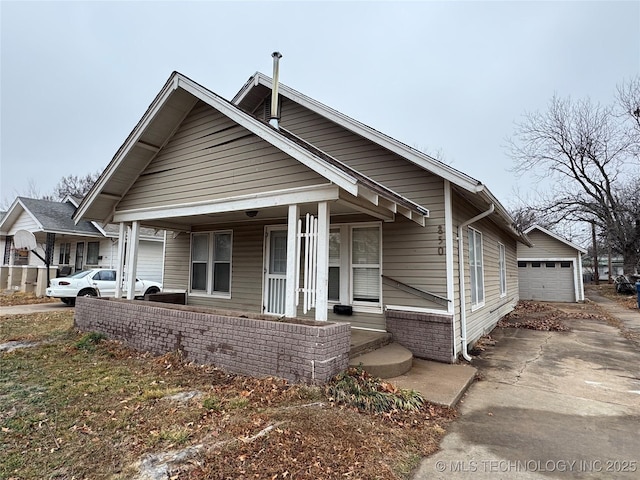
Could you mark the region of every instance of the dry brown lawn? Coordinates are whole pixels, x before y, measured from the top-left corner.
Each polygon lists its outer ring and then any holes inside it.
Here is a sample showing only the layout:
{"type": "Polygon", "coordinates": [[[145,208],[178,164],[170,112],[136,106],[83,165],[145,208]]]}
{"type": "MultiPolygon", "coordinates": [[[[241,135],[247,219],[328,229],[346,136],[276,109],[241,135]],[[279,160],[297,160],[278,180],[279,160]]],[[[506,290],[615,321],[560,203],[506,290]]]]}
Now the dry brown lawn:
{"type": "Polygon", "coordinates": [[[305,479],[406,479],[421,457],[435,452],[448,424],[455,418],[456,411],[428,404],[415,413],[367,414],[332,403],[322,388],[292,385],[275,378],[258,379],[227,374],[210,366],[187,364],[176,354],[155,357],[130,350],[119,343],[103,340],[97,335],[84,335],[72,330],[72,310],[54,314],[0,316],[0,344],[12,340],[39,341],[39,345],[0,354],[0,479],[136,479],[143,469],[153,465],[161,478],[200,479],[282,478],[305,479]],[[161,455],[180,452],[180,458],[173,462],[161,455]],[[182,400],[171,396],[190,393],[182,400]]]}

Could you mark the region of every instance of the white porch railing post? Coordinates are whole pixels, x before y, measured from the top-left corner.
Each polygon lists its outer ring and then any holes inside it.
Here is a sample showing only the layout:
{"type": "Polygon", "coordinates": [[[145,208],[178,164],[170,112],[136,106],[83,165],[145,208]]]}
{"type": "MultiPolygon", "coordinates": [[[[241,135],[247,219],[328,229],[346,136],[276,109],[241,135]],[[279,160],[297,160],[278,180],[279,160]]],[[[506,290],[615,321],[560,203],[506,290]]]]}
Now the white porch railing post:
{"type": "Polygon", "coordinates": [[[330,208],[328,202],[319,202],[318,207],[317,240],[317,263],[316,300],[316,320],[321,321],[326,321],[328,316],[328,283],[329,243],[330,221],[330,208]]]}
{"type": "Polygon", "coordinates": [[[285,296],[285,317],[291,318],[296,316],[296,299],[298,287],[297,269],[297,265],[299,261],[298,252],[298,243],[297,226],[299,214],[299,205],[289,205],[288,216],[287,239],[287,256],[285,296]]]}
{"type": "Polygon", "coordinates": [[[127,269],[127,299],[134,299],[135,295],[135,288],[137,269],[137,261],[139,242],[140,221],[133,221],[131,227],[128,244],[127,269]]]}
{"type": "Polygon", "coordinates": [[[118,248],[117,255],[116,278],[116,283],[115,298],[121,298],[123,289],[124,277],[125,251],[126,240],[127,226],[124,222],[120,222],[119,227],[118,248]]]}

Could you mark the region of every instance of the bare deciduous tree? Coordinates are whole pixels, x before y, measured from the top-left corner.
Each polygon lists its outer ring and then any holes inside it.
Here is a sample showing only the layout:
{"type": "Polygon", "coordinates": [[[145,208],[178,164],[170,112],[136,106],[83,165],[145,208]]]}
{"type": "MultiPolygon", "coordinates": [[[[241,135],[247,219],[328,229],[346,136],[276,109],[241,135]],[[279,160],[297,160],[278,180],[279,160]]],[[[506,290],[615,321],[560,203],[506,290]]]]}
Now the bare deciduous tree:
{"type": "Polygon", "coordinates": [[[60,179],[60,180],[54,189],[53,197],[62,200],[67,196],[71,196],[77,198],[82,198],[86,195],[100,175],[101,173],[97,172],[93,174],[88,174],[81,176],[71,174],[60,179]]]}
{"type": "Polygon", "coordinates": [[[514,171],[521,175],[527,173],[547,182],[551,200],[542,205],[547,215],[559,220],[585,221],[595,223],[598,229],[624,258],[626,273],[638,268],[640,253],[640,211],[634,199],[640,189],[640,163],[638,159],[638,140],[640,132],[640,123],[633,124],[638,107],[633,107],[640,98],[640,80],[636,79],[619,88],[618,101],[628,115],[620,116],[614,106],[604,106],[592,103],[588,100],[574,101],[553,96],[547,111],[526,114],[509,143],[511,155],[515,162],[514,171]]]}

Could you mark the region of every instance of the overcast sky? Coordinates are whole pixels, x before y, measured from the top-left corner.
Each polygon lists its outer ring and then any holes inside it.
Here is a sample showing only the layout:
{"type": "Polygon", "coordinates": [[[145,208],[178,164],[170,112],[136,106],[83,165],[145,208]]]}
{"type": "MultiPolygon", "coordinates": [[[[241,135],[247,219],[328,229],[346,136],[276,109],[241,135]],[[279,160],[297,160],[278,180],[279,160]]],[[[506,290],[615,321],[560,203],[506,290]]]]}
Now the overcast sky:
{"type": "Polygon", "coordinates": [[[0,199],[27,193],[31,181],[43,195],[51,192],[61,176],[102,171],[175,69],[229,100],[256,70],[271,76],[273,50],[282,51],[281,82],[407,144],[426,151],[486,184],[506,207],[514,203],[516,192],[529,197],[537,187],[527,178],[516,179],[508,170],[513,166],[504,142],[514,131],[514,124],[526,111],[545,110],[554,94],[611,103],[617,84],[640,73],[640,2],[518,2],[265,2],[25,2],[1,1],[1,100],[0,199]]]}

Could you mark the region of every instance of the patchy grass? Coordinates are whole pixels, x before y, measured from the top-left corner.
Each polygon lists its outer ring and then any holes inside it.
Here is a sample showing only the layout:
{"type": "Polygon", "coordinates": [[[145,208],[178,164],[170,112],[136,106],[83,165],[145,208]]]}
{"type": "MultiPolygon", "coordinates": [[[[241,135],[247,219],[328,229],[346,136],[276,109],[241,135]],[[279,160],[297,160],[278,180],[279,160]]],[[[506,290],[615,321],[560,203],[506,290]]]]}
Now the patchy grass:
{"type": "Polygon", "coordinates": [[[323,479],[344,478],[391,479],[406,478],[422,456],[435,452],[447,426],[455,416],[455,411],[425,403],[413,412],[396,410],[381,414],[369,414],[329,401],[322,388],[290,385],[276,378],[257,379],[227,374],[212,367],[184,363],[178,355],[153,356],[134,352],[115,342],[77,333],[72,328],[72,312],[1,317],[1,340],[43,340],[40,346],[1,354],[0,383],[0,478],[32,479],[55,478],[136,479],[144,455],[196,447],[199,454],[171,467],[170,478],[206,479],[211,478],[268,478],[323,479]],[[166,398],[176,393],[198,391],[200,395],[184,401],[173,401],[166,398]]]}
{"type": "Polygon", "coordinates": [[[66,335],[73,324],[73,310],[65,310],[58,312],[31,314],[6,315],[0,316],[0,343],[11,341],[38,341],[54,339],[66,335]]]}
{"type": "Polygon", "coordinates": [[[10,306],[34,304],[45,303],[53,303],[58,302],[61,300],[48,297],[36,297],[34,293],[12,292],[5,292],[0,294],[0,306],[10,306]]]}

